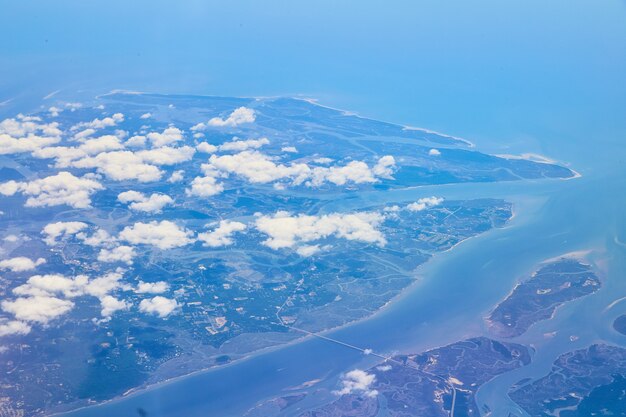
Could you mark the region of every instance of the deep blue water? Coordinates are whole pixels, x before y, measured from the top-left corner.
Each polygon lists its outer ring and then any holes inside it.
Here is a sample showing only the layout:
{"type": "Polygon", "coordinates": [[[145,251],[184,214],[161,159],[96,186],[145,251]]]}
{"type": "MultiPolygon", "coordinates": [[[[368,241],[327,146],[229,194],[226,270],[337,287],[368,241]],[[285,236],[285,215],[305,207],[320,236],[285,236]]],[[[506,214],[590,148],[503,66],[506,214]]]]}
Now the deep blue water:
{"type": "MultiPolygon", "coordinates": [[[[620,0],[592,2],[580,0],[472,1],[317,1],[147,2],[99,1],[11,2],[0,0],[0,104],[0,116],[36,108],[45,96],[60,89],[59,97],[79,97],[117,88],[157,92],[229,95],[302,95],[319,99],[323,104],[348,109],[373,118],[420,126],[467,138],[486,151],[497,153],[537,152],[565,162],[584,176],[579,180],[524,183],[464,185],[363,195],[363,202],[413,198],[432,191],[444,196],[506,197],[517,205],[517,215],[510,226],[468,241],[419,270],[424,279],[376,317],[332,333],[337,339],[385,352],[421,350],[482,332],[480,318],[541,260],[570,251],[598,249],[605,285],[597,294],[559,310],[555,319],[535,327],[521,339],[536,340],[544,333],[559,329],[557,336],[534,345],[537,351],[532,365],[503,376],[481,390],[478,398],[497,410],[515,409],[505,398],[507,385],[524,377],[544,374],[556,356],[601,338],[625,346],[626,338],[611,330],[613,319],[626,312],[626,301],[606,310],[608,305],[626,295],[626,221],[623,214],[626,201],[626,2],[620,0]]],[[[307,340],[210,372],[183,379],[118,402],[81,411],[71,416],[134,416],[138,406],[150,411],[150,416],[236,416],[260,399],[312,379],[326,378],[331,387],[337,374],[372,361],[357,352],[321,340],[307,340]]]]}

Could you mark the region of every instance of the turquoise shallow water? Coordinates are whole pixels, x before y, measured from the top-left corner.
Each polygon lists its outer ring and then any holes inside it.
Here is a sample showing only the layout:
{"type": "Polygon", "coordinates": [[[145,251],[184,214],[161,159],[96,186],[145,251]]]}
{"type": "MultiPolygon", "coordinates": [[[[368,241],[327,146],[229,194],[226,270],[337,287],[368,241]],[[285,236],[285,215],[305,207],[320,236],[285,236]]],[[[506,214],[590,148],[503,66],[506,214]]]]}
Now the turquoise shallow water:
{"type": "MultiPolygon", "coordinates": [[[[422,280],[372,319],[332,332],[333,338],[383,352],[417,351],[483,332],[480,318],[540,261],[567,252],[591,249],[603,269],[604,288],[596,294],[560,309],[554,320],[538,325],[518,340],[535,343],[536,353],[532,365],[496,379],[481,390],[478,399],[496,410],[514,409],[504,394],[508,384],[527,376],[542,375],[557,355],[601,339],[625,345],[626,338],[611,330],[612,319],[626,312],[626,301],[606,310],[608,305],[626,295],[626,247],[615,242],[626,242],[626,116],[626,3],[622,1],[587,2],[580,0],[532,1],[366,2],[231,2],[227,5],[196,1],[175,5],[162,2],[90,2],[84,5],[66,1],[0,5],[0,117],[33,109],[48,100],[41,98],[59,90],[56,96],[77,98],[116,88],[159,92],[230,95],[302,95],[318,98],[323,104],[353,110],[369,117],[430,128],[470,139],[483,151],[498,153],[537,152],[563,161],[583,175],[580,180],[448,186],[361,195],[362,199],[351,204],[404,200],[435,194],[447,197],[505,197],[516,204],[517,215],[510,225],[466,242],[419,269],[422,280]],[[547,339],[542,334],[558,329],[557,336],[547,339]]],[[[150,416],[236,416],[259,400],[311,379],[326,378],[330,387],[340,373],[374,360],[335,344],[313,339],[275,350],[223,368],[179,380],[120,401],[70,414],[74,416],[136,415],[138,407],[151,410],[150,416]]]]}

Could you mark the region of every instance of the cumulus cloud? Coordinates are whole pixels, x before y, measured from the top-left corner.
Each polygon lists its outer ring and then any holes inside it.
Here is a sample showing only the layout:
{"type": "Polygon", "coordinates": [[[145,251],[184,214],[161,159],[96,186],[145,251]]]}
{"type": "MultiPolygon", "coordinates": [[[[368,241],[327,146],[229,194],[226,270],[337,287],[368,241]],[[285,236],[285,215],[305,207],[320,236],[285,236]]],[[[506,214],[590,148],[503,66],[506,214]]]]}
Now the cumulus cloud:
{"type": "Polygon", "coordinates": [[[27,324],[21,321],[13,320],[0,319],[0,337],[12,335],[26,335],[31,331],[31,327],[27,324]]]}
{"type": "Polygon", "coordinates": [[[81,222],[57,222],[55,223],[51,223],[45,226],[42,232],[44,236],[44,241],[47,245],[51,246],[57,243],[57,238],[62,237],[66,237],[74,235],[78,233],[89,226],[85,223],[81,222]]]}
{"type": "Polygon", "coordinates": [[[40,123],[41,119],[34,117],[24,116],[20,114],[15,118],[4,119],[0,123],[0,155],[5,154],[10,154],[27,152],[31,152],[59,142],[62,134],[58,123],[40,123]]]}
{"type": "Polygon", "coordinates": [[[162,133],[154,132],[148,134],[147,139],[151,142],[153,147],[161,147],[167,145],[169,145],[182,140],[183,138],[181,130],[175,127],[171,126],[166,128],[162,133]]]}
{"type": "Polygon", "coordinates": [[[174,183],[182,181],[184,178],[184,170],[177,170],[176,172],[175,170],[167,180],[170,183],[174,183]]]}
{"type": "Polygon", "coordinates": [[[219,117],[215,117],[209,120],[207,124],[208,126],[217,127],[235,127],[244,124],[249,123],[253,123],[256,117],[254,110],[244,107],[239,107],[232,112],[227,118],[223,119],[219,117]]]}
{"type": "Polygon", "coordinates": [[[121,262],[131,265],[136,254],[134,247],[130,246],[122,246],[118,246],[111,249],[107,249],[105,248],[101,249],[98,255],[97,260],[101,262],[105,262],[109,263],[116,262],[121,262]]]}
{"type": "Polygon", "coordinates": [[[261,147],[270,143],[267,138],[254,139],[242,140],[235,138],[233,141],[224,143],[218,147],[220,151],[243,151],[251,149],[258,149],[261,147]]]}
{"type": "Polygon", "coordinates": [[[204,246],[213,247],[227,246],[233,244],[232,235],[237,232],[241,232],[246,229],[246,225],[240,222],[225,220],[221,220],[217,228],[210,232],[202,233],[198,234],[198,240],[203,242],[204,246]]]}
{"type": "Polygon", "coordinates": [[[117,136],[111,135],[105,135],[97,138],[89,139],[84,142],[77,148],[82,151],[87,155],[91,155],[98,154],[103,152],[116,150],[123,149],[124,147],[117,136]]]}
{"type": "Polygon", "coordinates": [[[218,149],[219,148],[214,145],[210,144],[206,142],[200,142],[196,147],[196,148],[199,152],[206,153],[215,153],[218,149]]]}
{"type": "MultiPolygon", "coordinates": [[[[333,236],[335,237],[375,244],[381,246],[386,245],[386,239],[377,227],[385,218],[376,212],[364,212],[347,214],[335,213],[319,216],[305,215],[301,214],[295,216],[285,211],[280,211],[271,216],[260,216],[256,221],[256,228],[263,233],[270,236],[262,243],[272,249],[291,248],[333,236]]],[[[307,253],[306,247],[303,253],[307,253]]]]}
{"type": "Polygon", "coordinates": [[[121,113],[116,113],[111,116],[100,119],[96,118],[89,122],[83,122],[76,125],[71,128],[71,130],[77,130],[86,128],[95,129],[101,129],[109,127],[113,127],[119,123],[124,121],[124,115],[121,113]]]}
{"type": "Polygon", "coordinates": [[[169,284],[163,281],[153,282],[154,283],[140,281],[137,286],[134,292],[141,294],[147,293],[148,294],[158,294],[163,293],[169,290],[169,284]]]}
{"type": "Polygon", "coordinates": [[[224,190],[224,186],[220,183],[212,176],[207,176],[203,177],[196,177],[192,180],[190,188],[186,189],[186,194],[190,196],[205,197],[209,197],[220,193],[224,190]]]}
{"type": "Polygon", "coordinates": [[[130,304],[122,300],[117,299],[113,296],[107,295],[100,300],[101,304],[101,315],[106,318],[111,317],[114,312],[122,310],[127,310],[130,308],[130,304]]]}
{"type": "Polygon", "coordinates": [[[13,293],[19,297],[15,300],[2,302],[2,309],[12,314],[19,320],[45,323],[70,311],[75,304],[68,299],[86,295],[98,298],[104,315],[110,315],[113,311],[121,309],[122,304],[108,295],[113,291],[124,287],[120,282],[123,275],[119,272],[113,272],[91,279],[85,275],[80,275],[73,277],[69,277],[59,274],[36,275],[29,278],[26,283],[13,289],[13,293]]]}
{"type": "Polygon", "coordinates": [[[22,272],[32,270],[38,266],[46,262],[46,260],[42,258],[38,258],[38,259],[34,261],[27,257],[19,256],[21,257],[9,258],[11,259],[0,260],[0,269],[5,269],[10,270],[13,272],[22,272]]]}
{"type": "Polygon", "coordinates": [[[92,179],[76,177],[70,173],[65,171],[52,176],[28,182],[22,182],[10,181],[0,185],[0,194],[7,195],[13,195],[18,192],[28,196],[25,207],[40,207],[47,206],[68,205],[75,208],[88,208],[91,204],[90,196],[97,191],[104,188],[100,183],[92,179]]]}
{"type": "Polygon", "coordinates": [[[286,147],[282,147],[281,150],[283,152],[292,153],[296,153],[298,152],[296,148],[293,146],[288,146],[286,147]]]}
{"type": "Polygon", "coordinates": [[[0,155],[30,152],[58,143],[61,139],[58,137],[44,137],[31,135],[27,137],[19,138],[14,138],[7,134],[0,134],[0,155]]]}
{"type": "Polygon", "coordinates": [[[154,246],[164,250],[187,245],[194,242],[193,236],[193,232],[187,230],[170,221],[165,220],[160,222],[154,221],[147,223],[138,222],[131,226],[126,227],[119,233],[119,239],[126,241],[133,244],[146,244],[154,246]]]}
{"type": "Polygon", "coordinates": [[[330,183],[341,186],[350,183],[359,184],[377,182],[379,177],[389,178],[395,167],[395,159],[391,156],[383,156],[371,169],[364,161],[352,161],[342,166],[319,167],[311,167],[304,163],[295,163],[285,164],[277,163],[270,157],[257,151],[243,151],[232,155],[211,155],[207,164],[202,165],[203,171],[210,173],[212,177],[233,174],[243,178],[252,183],[267,183],[279,181],[288,181],[293,185],[305,185],[311,187],[318,187],[326,183],[330,183]]]}
{"type": "Polygon", "coordinates": [[[434,197],[429,197],[421,198],[414,202],[407,205],[407,209],[411,211],[415,211],[415,212],[424,210],[438,205],[442,203],[445,199],[432,196],[434,197]]]}
{"type": "Polygon", "coordinates": [[[337,395],[360,394],[370,397],[375,397],[378,395],[378,391],[371,388],[376,379],[375,374],[370,374],[363,370],[355,369],[345,374],[341,381],[341,388],[333,393],[337,395]]]}
{"type": "Polygon", "coordinates": [[[306,164],[300,163],[287,165],[274,163],[270,157],[256,151],[245,151],[232,155],[225,155],[221,156],[213,155],[209,158],[209,163],[202,166],[203,170],[208,171],[213,170],[228,174],[235,174],[253,183],[267,183],[283,179],[289,179],[298,184],[302,183],[310,176],[311,170],[306,164]]]}
{"type": "Polygon", "coordinates": [[[167,298],[162,296],[156,296],[151,299],[145,299],[140,302],[139,306],[139,310],[146,313],[156,315],[162,318],[164,318],[168,316],[176,310],[179,306],[176,300],[167,298]]]}
{"type": "Polygon", "coordinates": [[[123,203],[129,204],[129,208],[132,210],[153,213],[159,213],[166,205],[173,204],[173,199],[167,195],[159,193],[154,193],[148,196],[140,192],[134,191],[129,191],[123,192],[118,195],[118,200],[123,203]]]}
{"type": "Polygon", "coordinates": [[[431,156],[437,156],[441,155],[441,152],[437,149],[433,149],[435,148],[431,149],[430,149],[428,153],[431,156]]]}
{"type": "Polygon", "coordinates": [[[131,147],[134,148],[140,148],[145,146],[146,141],[146,137],[141,135],[136,135],[131,137],[125,142],[125,146],[131,147]]]}
{"type": "Polygon", "coordinates": [[[149,113],[145,113],[140,116],[140,119],[148,119],[152,117],[152,114],[148,112],[149,113]]]}
{"type": "Polygon", "coordinates": [[[15,318],[21,321],[34,322],[45,324],[52,320],[65,314],[73,308],[74,303],[70,301],[48,296],[32,296],[30,297],[21,297],[14,300],[3,300],[0,304],[3,310],[14,315],[15,318]]]}
{"type": "Polygon", "coordinates": [[[156,181],[160,179],[163,173],[158,167],[145,163],[141,157],[130,151],[114,151],[112,152],[104,152],[92,157],[83,158],[73,162],[72,166],[78,168],[95,168],[109,179],[116,181],[132,180],[134,179],[140,182],[147,182],[156,181]]]}
{"type": "Polygon", "coordinates": [[[142,161],[156,165],[172,165],[191,160],[196,150],[190,146],[174,147],[163,146],[155,149],[145,150],[139,151],[135,153],[142,161]]]}

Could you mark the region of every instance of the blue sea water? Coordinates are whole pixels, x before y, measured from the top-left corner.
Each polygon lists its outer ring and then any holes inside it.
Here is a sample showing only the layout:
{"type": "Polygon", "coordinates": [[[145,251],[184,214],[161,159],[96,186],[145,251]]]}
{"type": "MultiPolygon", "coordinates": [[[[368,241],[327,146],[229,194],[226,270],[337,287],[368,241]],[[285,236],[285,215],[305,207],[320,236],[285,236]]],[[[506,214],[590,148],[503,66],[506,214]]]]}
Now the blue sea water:
{"type": "MultiPolygon", "coordinates": [[[[536,1],[378,1],[342,2],[236,1],[134,2],[112,1],[0,2],[0,117],[37,108],[49,94],[77,98],[115,89],[236,96],[302,95],[373,118],[424,127],[467,138],[484,151],[496,153],[534,152],[556,158],[582,174],[582,178],[566,181],[442,186],[362,195],[359,205],[383,199],[408,201],[427,193],[450,197],[500,197],[516,203],[516,217],[507,228],[496,230],[464,243],[420,268],[421,281],[372,319],[332,332],[331,337],[381,352],[418,351],[481,333],[481,317],[540,261],[566,252],[597,249],[604,287],[596,294],[560,309],[553,320],[536,326],[520,340],[539,340],[532,365],[495,379],[479,392],[478,400],[500,413],[516,408],[506,398],[506,387],[523,377],[544,375],[557,355],[601,339],[626,345],[626,337],[611,330],[613,319],[626,312],[626,302],[610,304],[626,295],[626,192],[626,3],[622,0],[591,2],[579,0],[536,1]],[[542,340],[541,335],[559,329],[556,337],[542,340]]],[[[374,362],[360,353],[319,339],[309,339],[215,370],[181,379],[118,401],[68,414],[72,416],[136,416],[138,407],[150,411],[150,416],[238,416],[258,401],[309,380],[324,379],[331,387],[339,373],[374,362]]]]}

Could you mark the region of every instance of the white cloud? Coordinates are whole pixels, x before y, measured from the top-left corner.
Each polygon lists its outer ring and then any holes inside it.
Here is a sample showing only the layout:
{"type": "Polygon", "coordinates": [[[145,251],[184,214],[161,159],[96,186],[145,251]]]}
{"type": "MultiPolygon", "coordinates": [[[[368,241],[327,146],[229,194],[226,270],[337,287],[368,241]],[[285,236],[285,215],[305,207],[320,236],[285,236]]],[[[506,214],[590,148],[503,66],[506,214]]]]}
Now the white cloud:
{"type": "Polygon", "coordinates": [[[58,222],[54,223],[51,223],[45,226],[42,232],[44,235],[44,242],[50,246],[54,245],[57,241],[57,237],[66,237],[77,234],[82,230],[89,226],[85,223],[81,222],[58,222]]]}
{"type": "MultiPolygon", "coordinates": [[[[302,215],[292,216],[289,212],[280,211],[271,216],[261,216],[256,221],[256,226],[258,230],[269,236],[263,244],[273,249],[292,248],[301,244],[315,241],[333,236],[350,240],[356,240],[381,246],[386,244],[386,240],[381,232],[376,228],[385,218],[376,212],[364,212],[348,214],[334,213],[320,216],[302,215]]],[[[305,254],[308,249],[304,248],[305,254]]]]}
{"type": "Polygon", "coordinates": [[[206,153],[214,153],[219,149],[214,145],[210,144],[206,142],[200,142],[196,147],[196,148],[199,152],[206,153]]]}
{"type": "Polygon", "coordinates": [[[23,322],[14,320],[10,320],[0,319],[0,337],[4,336],[15,335],[26,335],[31,331],[31,327],[27,324],[23,322]]]}
{"type": "Polygon", "coordinates": [[[170,299],[160,296],[156,296],[151,299],[145,299],[140,302],[139,306],[139,310],[143,312],[156,315],[162,318],[166,317],[176,310],[179,306],[176,300],[170,299]]]}
{"type": "Polygon", "coordinates": [[[184,170],[176,170],[178,171],[174,171],[168,179],[167,181],[170,183],[174,183],[182,181],[184,178],[184,170]]]}
{"type": "Polygon", "coordinates": [[[293,146],[288,146],[286,147],[282,147],[281,150],[283,152],[292,153],[296,153],[298,152],[296,148],[293,146]]]}
{"type": "Polygon", "coordinates": [[[60,137],[44,137],[31,135],[23,138],[14,138],[7,134],[0,134],[0,155],[17,153],[32,152],[45,147],[60,142],[60,137]]]}
{"type": "Polygon", "coordinates": [[[246,225],[240,222],[225,220],[221,220],[217,228],[210,232],[202,233],[198,234],[198,240],[204,242],[204,246],[213,247],[227,246],[233,244],[232,235],[237,232],[241,232],[246,229],[246,225]]]}
{"type": "Polygon", "coordinates": [[[235,138],[233,141],[224,143],[218,147],[220,151],[243,151],[251,149],[258,149],[265,145],[267,145],[271,142],[266,138],[255,139],[241,140],[235,138]]]}
{"type": "Polygon", "coordinates": [[[101,153],[93,157],[83,158],[72,163],[72,166],[79,168],[95,168],[110,179],[116,181],[130,180],[134,179],[140,182],[148,182],[160,180],[163,172],[156,166],[144,163],[143,159],[134,153],[129,151],[115,151],[110,152],[101,153]]]}
{"type": "Polygon", "coordinates": [[[193,156],[196,150],[190,146],[174,147],[163,146],[155,149],[145,150],[139,151],[135,153],[142,161],[156,165],[172,165],[190,160],[193,156]]]}
{"type": "Polygon", "coordinates": [[[318,164],[322,164],[326,165],[332,163],[334,160],[330,158],[324,157],[321,157],[314,159],[313,162],[318,164]]]}
{"type": "Polygon", "coordinates": [[[251,123],[255,121],[255,114],[254,110],[244,107],[239,107],[232,112],[226,119],[215,117],[208,121],[208,126],[219,127],[235,127],[247,123],[251,123]]]}
{"type": "Polygon", "coordinates": [[[30,322],[37,322],[45,324],[52,320],[69,312],[73,308],[74,303],[68,300],[63,300],[58,298],[46,296],[34,296],[30,297],[21,297],[12,301],[6,300],[1,302],[1,306],[3,310],[14,315],[17,320],[30,322]]]}
{"type": "Polygon", "coordinates": [[[431,156],[437,156],[441,155],[441,152],[437,149],[433,149],[435,148],[431,149],[430,149],[428,153],[431,156]]]}
{"type": "Polygon", "coordinates": [[[407,205],[407,209],[411,211],[421,211],[438,205],[442,203],[445,199],[432,196],[434,197],[419,198],[416,202],[407,205]]]}
{"type": "Polygon", "coordinates": [[[213,177],[220,175],[236,174],[252,183],[266,183],[284,180],[290,181],[292,185],[305,185],[311,187],[318,187],[326,183],[330,183],[341,186],[350,183],[360,184],[377,182],[379,177],[389,178],[395,166],[395,159],[391,156],[383,156],[371,169],[364,161],[352,161],[343,166],[319,167],[310,167],[304,163],[292,163],[287,165],[274,162],[273,158],[256,151],[245,151],[232,155],[211,155],[207,164],[202,164],[202,169],[213,177]]]}
{"type": "Polygon", "coordinates": [[[147,244],[155,246],[161,249],[170,249],[187,245],[194,242],[193,238],[193,232],[187,230],[170,221],[165,220],[160,222],[154,221],[147,223],[138,222],[131,226],[125,227],[119,235],[119,239],[127,241],[133,244],[147,244]]]}
{"type": "Polygon", "coordinates": [[[71,128],[71,130],[77,130],[85,128],[96,129],[102,129],[107,127],[111,127],[115,126],[119,123],[124,121],[124,115],[121,113],[115,113],[110,117],[106,117],[102,119],[95,118],[90,122],[83,122],[76,125],[71,128]]]}
{"type": "Polygon", "coordinates": [[[0,134],[5,134],[14,137],[26,137],[38,134],[49,137],[60,137],[62,133],[57,122],[47,123],[38,123],[42,120],[37,117],[31,117],[20,114],[15,118],[6,119],[0,122],[0,134]]]}
{"type": "Polygon", "coordinates": [[[117,246],[110,250],[105,248],[101,249],[98,255],[97,260],[101,262],[121,262],[125,263],[129,265],[132,264],[133,260],[136,255],[134,247],[130,246],[117,246]]]}
{"type": "Polygon", "coordinates": [[[368,397],[375,397],[378,395],[378,391],[370,388],[377,378],[374,374],[369,374],[365,371],[356,369],[345,374],[341,381],[341,389],[333,392],[338,395],[358,394],[362,394],[368,397]]]}
{"type": "Polygon", "coordinates": [[[100,183],[92,179],[76,177],[68,172],[61,172],[56,175],[28,182],[20,182],[10,181],[6,183],[0,184],[0,194],[8,195],[12,195],[19,192],[28,196],[25,206],[30,207],[55,206],[64,204],[76,208],[88,208],[91,204],[90,196],[95,192],[104,188],[100,183]]]}
{"type": "Polygon", "coordinates": [[[97,131],[94,129],[88,128],[90,129],[86,129],[79,132],[74,135],[74,139],[78,140],[82,140],[92,135],[97,131]]]}
{"type": "Polygon", "coordinates": [[[158,213],[162,211],[163,207],[174,202],[172,198],[167,195],[158,193],[154,193],[149,196],[136,191],[127,191],[119,194],[118,196],[118,200],[123,203],[130,203],[129,207],[131,210],[140,211],[151,213],[158,213]]]}
{"type": "Polygon", "coordinates": [[[183,138],[181,130],[175,127],[170,126],[161,133],[153,132],[148,134],[147,137],[151,142],[154,147],[159,147],[171,144],[182,140],[183,138]]]}
{"type": "Polygon", "coordinates": [[[153,294],[158,294],[163,293],[169,290],[169,284],[163,281],[153,282],[154,283],[140,281],[137,286],[134,292],[142,294],[144,293],[153,294]]]}
{"type": "Polygon", "coordinates": [[[190,196],[209,197],[221,193],[224,189],[223,185],[217,181],[214,177],[210,176],[206,176],[204,177],[196,177],[192,180],[191,184],[191,188],[186,189],[186,194],[190,196]]]}
{"type": "Polygon", "coordinates": [[[76,237],[81,240],[82,240],[84,244],[95,247],[104,246],[112,246],[115,242],[116,239],[109,234],[106,230],[102,229],[97,229],[92,235],[88,237],[82,232],[77,234],[76,237]]]}
{"type": "Polygon", "coordinates": [[[11,259],[0,260],[0,269],[6,269],[10,270],[14,272],[22,272],[32,270],[38,266],[46,262],[46,260],[42,258],[38,258],[36,261],[30,260],[32,259],[26,257],[20,256],[21,257],[9,258],[11,259]]]}
{"type": "Polygon", "coordinates": [[[80,150],[84,152],[85,154],[90,155],[98,154],[104,152],[123,149],[124,147],[121,143],[119,137],[112,135],[105,135],[97,138],[89,139],[83,142],[78,148],[80,150]]]}
{"type": "Polygon", "coordinates": [[[304,257],[308,257],[313,255],[319,252],[321,249],[319,245],[303,245],[299,247],[298,247],[296,251],[300,256],[304,257]]]}
{"type": "Polygon", "coordinates": [[[396,166],[394,156],[387,155],[380,158],[377,162],[372,169],[373,174],[376,176],[386,178],[390,178],[394,171],[396,166]]]}
{"type": "Polygon", "coordinates": [[[113,296],[107,295],[100,300],[101,304],[101,316],[109,318],[114,312],[122,310],[127,310],[130,308],[130,304],[122,300],[117,299],[113,296]]]}
{"type": "Polygon", "coordinates": [[[140,119],[148,119],[152,117],[152,114],[148,112],[149,113],[145,113],[140,116],[140,119]]]}
{"type": "Polygon", "coordinates": [[[126,146],[136,148],[144,147],[146,142],[146,137],[141,135],[137,135],[130,137],[125,143],[126,146]]]}
{"type": "Polygon", "coordinates": [[[70,311],[75,304],[67,299],[86,295],[96,297],[100,301],[103,315],[108,316],[114,311],[123,308],[123,304],[109,295],[113,290],[126,287],[120,283],[122,276],[121,272],[113,272],[91,279],[85,275],[81,275],[71,278],[59,274],[37,275],[30,277],[26,283],[13,289],[13,293],[19,297],[13,301],[2,302],[2,309],[13,314],[17,319],[45,323],[70,311]],[[41,306],[36,305],[38,302],[41,306]]]}
{"type": "Polygon", "coordinates": [[[286,165],[274,163],[268,156],[256,151],[246,151],[231,155],[225,155],[221,156],[213,155],[209,158],[209,163],[202,166],[205,171],[213,169],[228,174],[235,174],[245,178],[252,183],[266,183],[284,179],[290,179],[295,183],[301,183],[310,176],[311,170],[307,165],[302,163],[286,165]]]}

